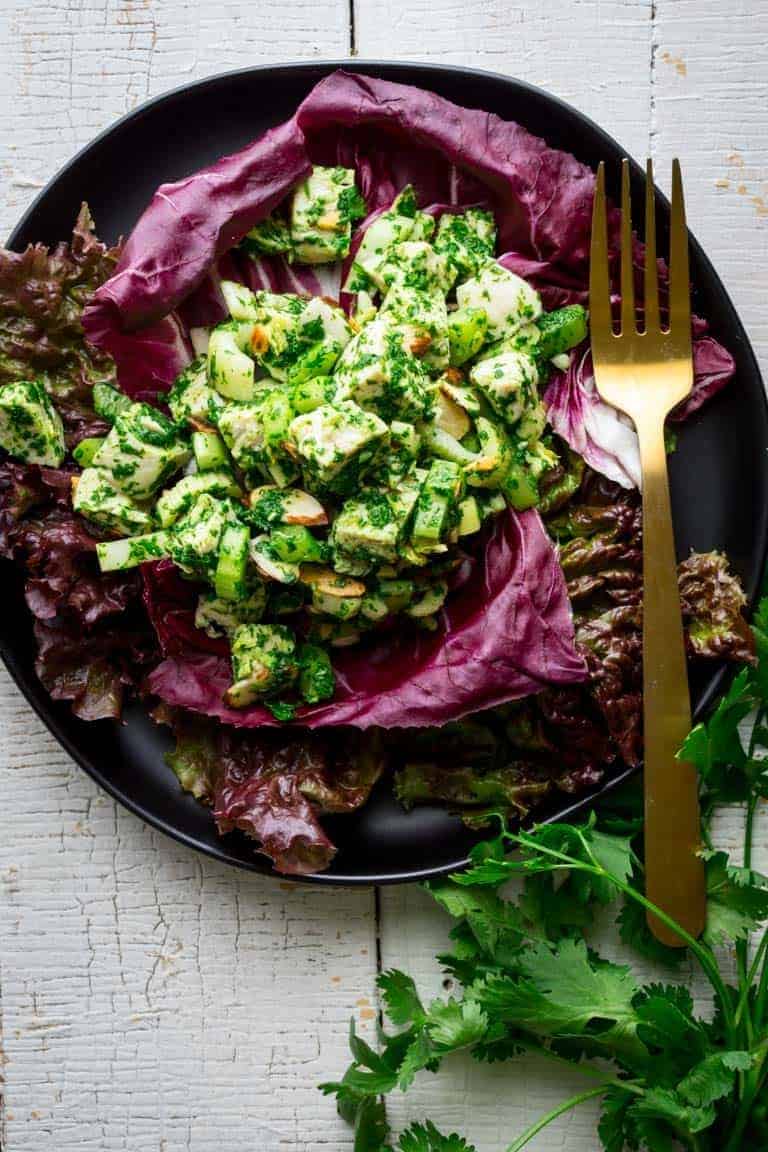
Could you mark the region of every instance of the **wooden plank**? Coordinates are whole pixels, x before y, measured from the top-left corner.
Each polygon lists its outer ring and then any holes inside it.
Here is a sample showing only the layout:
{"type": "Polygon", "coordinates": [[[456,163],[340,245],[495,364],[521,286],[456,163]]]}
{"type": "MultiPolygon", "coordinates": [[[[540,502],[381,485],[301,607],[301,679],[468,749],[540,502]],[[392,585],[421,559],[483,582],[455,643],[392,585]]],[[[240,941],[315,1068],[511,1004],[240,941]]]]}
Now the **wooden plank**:
{"type": "Polygon", "coordinates": [[[207,1152],[216,1145],[265,1149],[351,1146],[350,1137],[316,1089],[317,1082],[344,1069],[349,1015],[356,1014],[364,1033],[372,1034],[372,991],[376,957],[371,891],[312,889],[231,871],[152,831],[109,799],[74,765],[28,707],[4,671],[0,676],[0,721],[4,791],[0,865],[0,951],[6,1090],[5,1145],[9,1152],[147,1150],[207,1152]]]}
{"type": "MultiPolygon", "coordinates": [[[[6,1091],[3,1146],[10,1152],[209,1152],[213,1147],[304,1150],[351,1147],[351,1136],[316,1089],[317,1082],[344,1070],[349,1015],[372,1037],[371,1004],[376,955],[372,892],[299,888],[227,870],[151,831],[112,802],[68,759],[3,672],[0,676],[0,721],[4,796],[0,852],[0,955],[6,1091]]],[[[346,5],[296,4],[185,3],[178,0],[42,2],[31,7],[1,0],[0,41],[5,62],[0,81],[4,115],[0,141],[0,232],[6,235],[35,192],[69,156],[115,118],[155,93],[203,75],[264,60],[346,55],[349,47],[346,5]]]]}
{"type": "Polygon", "coordinates": [[[568,101],[609,130],[632,154],[644,155],[650,126],[650,88],[648,83],[652,0],[553,0],[549,3],[511,5],[495,0],[354,0],[356,45],[360,56],[405,59],[469,66],[507,74],[542,87],[568,101]]]}
{"type": "Polygon", "coordinates": [[[0,235],[6,236],[34,194],[66,160],[109,124],[147,98],[203,76],[272,60],[283,62],[305,57],[338,58],[349,53],[349,9],[345,2],[328,5],[316,0],[282,4],[279,0],[261,0],[257,5],[230,0],[189,3],[185,0],[72,0],[63,4],[47,0],[28,5],[18,0],[0,0],[0,49],[4,63],[0,83],[0,98],[5,112],[0,140],[0,235]]]}

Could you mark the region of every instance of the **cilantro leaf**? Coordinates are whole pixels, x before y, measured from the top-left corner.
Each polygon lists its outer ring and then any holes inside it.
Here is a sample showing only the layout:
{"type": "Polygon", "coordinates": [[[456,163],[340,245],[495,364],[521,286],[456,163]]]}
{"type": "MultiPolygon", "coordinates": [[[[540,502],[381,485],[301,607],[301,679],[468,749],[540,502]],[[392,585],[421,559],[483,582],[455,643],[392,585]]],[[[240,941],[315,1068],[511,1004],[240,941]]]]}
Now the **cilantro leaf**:
{"type": "Polygon", "coordinates": [[[627,1054],[639,1060],[646,1053],[635,1036],[637,1016],[632,1002],[638,991],[629,968],[591,959],[583,941],[565,939],[555,946],[535,945],[524,954],[518,965],[519,975],[489,975],[472,993],[479,1001],[490,1019],[499,1020],[537,1036],[581,1041],[588,1049],[627,1054]]]}
{"type": "Polygon", "coordinates": [[[400,1063],[398,1071],[398,1086],[404,1092],[410,1087],[417,1073],[423,1069],[428,1068],[435,1071],[439,1065],[439,1061],[436,1057],[434,1048],[427,1033],[422,1029],[412,1035],[409,1045],[400,1063]]]}
{"type": "Polygon", "coordinates": [[[631,1104],[627,1111],[627,1115],[635,1124],[640,1135],[645,1138],[650,1148],[654,1147],[647,1135],[658,1140],[660,1134],[656,1128],[658,1122],[669,1124],[674,1132],[683,1132],[695,1135],[711,1126],[717,1117],[713,1105],[697,1107],[688,1104],[674,1091],[664,1088],[650,1088],[631,1104]]]}
{"type": "Polygon", "coordinates": [[[707,919],[704,938],[710,946],[736,940],[745,939],[768,918],[768,880],[752,870],[729,865],[727,853],[722,852],[707,853],[707,919]]]}
{"type": "Polygon", "coordinates": [[[432,1042],[438,1049],[452,1051],[470,1045],[483,1037],[488,1026],[488,1018],[480,1004],[471,999],[460,1001],[450,998],[446,1001],[435,1000],[431,1003],[426,1023],[426,1028],[432,1042]]]}
{"type": "Polygon", "coordinates": [[[701,1108],[714,1103],[729,1094],[734,1089],[737,1071],[747,1071],[752,1065],[752,1058],[748,1052],[739,1050],[733,1050],[724,1052],[712,1053],[695,1066],[679,1084],[677,1090],[679,1095],[689,1104],[697,1108],[701,1108]]]}
{"type": "Polygon", "coordinates": [[[382,995],[388,1017],[397,1028],[423,1019],[424,1011],[413,979],[404,973],[394,969],[380,973],[377,983],[382,995]]]}
{"type": "Polygon", "coordinates": [[[627,1110],[634,1099],[633,1095],[616,1087],[610,1087],[603,1098],[601,1114],[598,1126],[598,1132],[605,1152],[623,1152],[625,1146],[627,1133],[625,1128],[627,1110]]]}
{"type": "MultiPolygon", "coordinates": [[[[638,954],[655,963],[670,966],[678,966],[687,954],[684,948],[673,948],[663,944],[652,934],[648,925],[645,910],[636,900],[627,897],[617,917],[621,941],[638,954]]],[[[634,885],[638,890],[643,891],[643,886],[636,877],[634,885]]]]}
{"type": "Polygon", "coordinates": [[[706,721],[695,726],[686,738],[678,754],[678,758],[695,766],[698,770],[709,810],[717,803],[735,803],[747,800],[751,792],[751,774],[748,768],[748,757],[739,733],[739,726],[757,703],[750,669],[744,668],[734,679],[712,715],[706,721]]]}
{"type": "Polygon", "coordinates": [[[520,950],[527,934],[527,927],[519,910],[513,903],[504,900],[489,888],[467,888],[448,879],[431,882],[428,887],[435,900],[454,917],[463,919],[482,954],[488,959],[501,964],[509,963],[520,950]]]}
{"type": "Polygon", "coordinates": [[[353,1152],[389,1152],[390,1146],[387,1141],[390,1131],[386,1118],[384,1105],[382,1101],[375,1097],[364,1097],[359,1102],[354,1121],[354,1139],[353,1152]]]}
{"type": "Polygon", "coordinates": [[[429,1120],[423,1124],[415,1123],[402,1133],[399,1140],[399,1152],[476,1152],[475,1147],[467,1143],[462,1137],[454,1133],[448,1136],[442,1135],[429,1120]]]}

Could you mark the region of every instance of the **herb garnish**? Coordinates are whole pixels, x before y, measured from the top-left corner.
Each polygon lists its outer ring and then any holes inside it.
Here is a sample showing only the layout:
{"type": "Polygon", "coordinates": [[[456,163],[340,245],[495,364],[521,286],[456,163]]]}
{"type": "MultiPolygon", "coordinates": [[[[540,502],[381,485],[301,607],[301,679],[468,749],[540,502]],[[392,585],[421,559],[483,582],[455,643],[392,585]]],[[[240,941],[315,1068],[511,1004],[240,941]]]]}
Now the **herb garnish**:
{"type": "Polygon", "coordinates": [[[394,1030],[381,1032],[381,1052],[376,1052],[351,1030],[352,1062],[341,1081],[320,1086],[337,1097],[340,1114],[355,1127],[354,1152],[474,1152],[473,1146],[455,1134],[446,1137],[430,1122],[412,1125],[393,1143],[381,1096],[396,1089],[406,1090],[422,1068],[436,1073],[447,1055],[467,1047],[478,1061],[501,1061],[531,1051],[578,1068],[594,1082],[547,1114],[509,1144],[504,1152],[518,1152],[543,1128],[580,1103],[599,1097],[603,1103],[598,1133],[605,1152],[645,1149],[649,1152],[758,1152],[768,1145],[768,879],[751,868],[754,819],[758,803],[768,794],[768,597],[761,602],[752,627],[759,661],[738,674],[709,720],[693,728],[680,753],[700,770],[704,815],[709,914],[702,938],[695,941],[648,901],[643,890],[641,789],[637,783],[614,794],[583,825],[553,824],[512,832],[502,821],[499,835],[473,849],[469,870],[426,884],[429,892],[454,920],[452,950],[437,959],[462,988],[462,995],[423,1004],[412,977],[400,971],[382,972],[378,981],[384,1012],[394,1030]],[[592,925],[595,910],[621,899],[617,920],[622,941],[642,955],[672,966],[688,954],[705,974],[714,994],[714,1018],[698,1015],[687,987],[678,983],[638,985],[630,967],[605,960],[590,949],[582,933],[592,925]],[[743,865],[737,866],[712,845],[708,826],[715,807],[735,802],[746,805],[743,865]],[[687,941],[687,952],[667,948],[651,937],[644,916],[651,908],[687,941]],[[716,950],[734,941],[737,947],[738,984],[729,984],[716,950]],[[738,726],[754,712],[750,738],[744,743],[738,726]],[[523,882],[515,897],[503,887],[514,877],[523,882]]]}

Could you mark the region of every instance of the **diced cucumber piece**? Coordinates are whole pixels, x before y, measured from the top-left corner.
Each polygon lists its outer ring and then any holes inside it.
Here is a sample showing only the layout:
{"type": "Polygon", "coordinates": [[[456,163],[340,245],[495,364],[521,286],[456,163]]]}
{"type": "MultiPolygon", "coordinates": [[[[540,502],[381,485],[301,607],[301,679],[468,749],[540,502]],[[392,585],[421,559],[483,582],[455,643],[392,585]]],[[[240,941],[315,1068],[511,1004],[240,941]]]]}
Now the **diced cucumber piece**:
{"type": "Polygon", "coordinates": [[[349,292],[372,289],[385,290],[386,286],[382,277],[382,270],[387,262],[390,251],[400,242],[413,235],[417,208],[413,191],[408,185],[395,199],[391,207],[373,220],[365,231],[343,290],[349,292]]]}
{"type": "Polygon", "coordinates": [[[243,284],[234,281],[222,280],[219,285],[224,301],[232,319],[239,321],[257,321],[263,317],[263,309],[259,306],[256,295],[253,291],[243,284]]]}
{"type": "Polygon", "coordinates": [[[143,535],[99,543],[96,547],[97,558],[102,572],[107,572],[130,569],[146,562],[161,559],[169,555],[170,536],[164,530],[143,535]]]}
{"type": "Polygon", "coordinates": [[[38,381],[20,381],[7,384],[0,388],[0,445],[12,456],[25,462],[52,467],[60,466],[66,454],[63,426],[60,416],[52,404],[43,384],[38,381]]]}
{"type": "Polygon", "coordinates": [[[75,461],[81,468],[86,469],[91,465],[94,458],[104,441],[104,437],[90,437],[82,439],[73,450],[72,454],[75,461]]]}
{"type": "Polygon", "coordinates": [[[442,542],[455,523],[458,500],[462,492],[463,482],[460,466],[455,463],[443,460],[437,460],[432,463],[417,500],[411,538],[413,546],[418,552],[430,551],[442,542]]]}
{"type": "Polygon", "coordinates": [[[104,470],[89,466],[78,476],[72,477],[73,507],[76,512],[92,522],[125,535],[148,532],[153,527],[153,518],[150,512],[140,507],[130,498],[116,488],[109,473],[104,470]]]}
{"type": "Polygon", "coordinates": [[[389,610],[386,603],[383,598],[374,592],[368,591],[362,598],[360,613],[364,618],[373,622],[378,622],[386,618],[389,614],[389,610]]]}
{"type": "Polygon", "coordinates": [[[119,413],[130,406],[132,402],[128,396],[102,381],[94,384],[92,393],[93,405],[97,415],[110,423],[114,423],[119,413]]]}
{"type": "Polygon", "coordinates": [[[335,690],[335,676],[329,656],[323,648],[312,644],[303,644],[299,651],[299,691],[303,699],[311,705],[332,698],[335,690]]]}
{"type": "Polygon", "coordinates": [[[587,312],[581,305],[575,304],[541,315],[536,322],[541,334],[541,338],[536,351],[541,360],[547,360],[566,352],[586,339],[588,333],[587,312]]]}
{"type": "Polygon", "coordinates": [[[290,434],[289,430],[294,414],[289,397],[285,392],[275,389],[266,394],[261,406],[261,417],[265,443],[268,447],[280,448],[290,434]]]}
{"type": "Polygon", "coordinates": [[[193,452],[199,471],[204,472],[208,471],[229,470],[232,462],[226,447],[220,435],[212,429],[206,429],[193,432],[192,439],[193,452]]]}
{"type": "Polygon", "coordinates": [[[294,414],[288,395],[284,391],[273,390],[266,394],[261,407],[261,421],[264,435],[266,467],[273,480],[281,487],[286,487],[298,477],[298,470],[292,456],[286,446],[290,441],[290,427],[294,414]]]}
{"type": "Polygon", "coordinates": [[[198,472],[184,477],[171,488],[164,491],[156,503],[155,511],[160,525],[165,528],[169,527],[189,511],[202,494],[207,493],[216,497],[237,497],[243,494],[230,472],[198,472]]]}
{"type": "Polygon", "coordinates": [[[477,434],[480,440],[480,452],[465,469],[466,482],[472,487],[489,488],[498,488],[506,476],[512,457],[512,448],[509,439],[503,429],[484,417],[478,417],[476,421],[477,434]]]}
{"type": "Polygon", "coordinates": [[[314,536],[307,527],[296,524],[284,524],[273,528],[268,539],[272,552],[279,560],[289,563],[324,563],[328,558],[328,546],[314,536]]]}
{"type": "Polygon", "coordinates": [[[245,525],[234,523],[226,526],[222,534],[214,581],[214,586],[217,597],[226,600],[238,601],[244,599],[247,594],[246,574],[249,555],[250,531],[245,525]]]}
{"type": "Polygon", "coordinates": [[[461,537],[473,534],[480,529],[482,522],[480,511],[476,498],[471,495],[466,497],[460,502],[459,509],[459,516],[458,535],[461,537]]]}
{"type": "Polygon", "coordinates": [[[232,324],[218,326],[211,332],[208,350],[208,374],[210,382],[220,394],[228,399],[238,401],[251,401],[258,391],[255,380],[255,362],[241,347],[243,339],[232,324]]]}
{"type": "Polygon", "coordinates": [[[475,459],[475,455],[461,444],[457,439],[433,424],[425,427],[422,434],[422,442],[424,446],[433,456],[462,465],[471,465],[475,459]]]}
{"type": "Polygon", "coordinates": [[[297,357],[285,373],[285,380],[291,386],[297,385],[313,378],[331,373],[342,352],[342,344],[334,340],[323,340],[309,347],[297,357]]]}
{"type": "Polygon", "coordinates": [[[486,338],[488,329],[488,316],[484,309],[466,307],[457,309],[448,314],[448,336],[450,353],[449,358],[450,366],[459,367],[478,353],[486,338]]]}
{"type": "Polygon", "coordinates": [[[539,480],[547,470],[556,466],[559,462],[557,454],[541,442],[530,445],[521,440],[515,443],[509,468],[502,485],[502,491],[511,505],[519,511],[539,504],[539,480]]]}
{"type": "Polygon", "coordinates": [[[291,401],[294,411],[299,414],[309,412],[326,403],[332,403],[336,392],[336,384],[332,377],[326,375],[322,375],[302,381],[293,387],[291,395],[291,401]]]}
{"type": "Polygon", "coordinates": [[[509,503],[515,510],[522,511],[536,506],[539,501],[539,488],[537,479],[527,465],[523,456],[516,454],[502,483],[502,490],[509,503]]]}

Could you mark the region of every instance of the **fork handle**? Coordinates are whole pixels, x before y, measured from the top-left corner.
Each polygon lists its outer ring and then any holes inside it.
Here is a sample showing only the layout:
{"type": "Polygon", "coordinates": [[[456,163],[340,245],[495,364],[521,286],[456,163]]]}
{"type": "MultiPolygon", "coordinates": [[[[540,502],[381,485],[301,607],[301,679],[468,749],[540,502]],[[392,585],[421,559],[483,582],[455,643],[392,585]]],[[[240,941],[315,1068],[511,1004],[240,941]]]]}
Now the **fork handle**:
{"type": "MultiPolygon", "coordinates": [[[[664,438],[664,413],[652,412],[650,404],[635,420],[640,444],[643,505],[643,655],[646,896],[696,938],[704,927],[706,905],[704,863],[696,854],[700,846],[700,823],[697,774],[694,767],[674,758],[692,724],[664,438]]],[[[648,923],[655,936],[665,944],[682,947],[685,943],[663,922],[649,912],[648,923]]]]}

